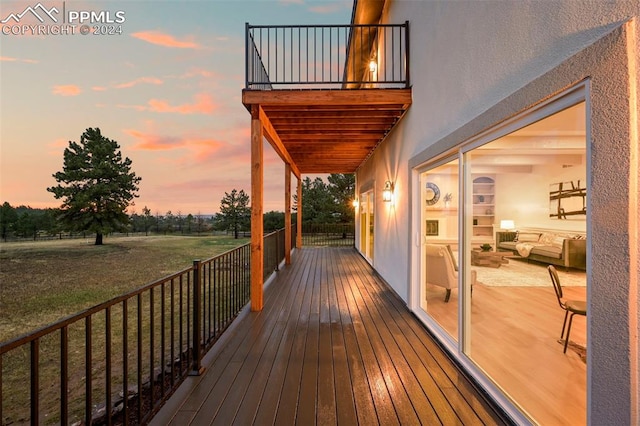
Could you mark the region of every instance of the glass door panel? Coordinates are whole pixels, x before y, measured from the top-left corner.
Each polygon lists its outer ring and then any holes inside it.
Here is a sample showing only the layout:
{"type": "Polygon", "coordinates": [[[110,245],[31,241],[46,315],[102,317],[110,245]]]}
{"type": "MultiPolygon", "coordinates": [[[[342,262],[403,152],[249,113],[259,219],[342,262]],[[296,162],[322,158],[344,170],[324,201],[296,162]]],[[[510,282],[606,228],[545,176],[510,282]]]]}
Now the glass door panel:
{"type": "Polygon", "coordinates": [[[373,191],[360,194],[360,251],[369,262],[369,263],[373,263],[374,241],[374,204],[373,191]]]}
{"type": "Polygon", "coordinates": [[[565,312],[559,307],[547,267],[555,263],[566,298],[586,300],[586,129],[585,103],[580,103],[465,153],[464,159],[466,171],[465,186],[467,195],[465,226],[465,269],[470,269],[476,281],[469,306],[462,315],[465,320],[464,341],[461,348],[508,396],[539,424],[586,424],[586,318],[576,315],[573,321],[569,350],[563,354],[564,343],[560,337],[565,312]],[[568,259],[568,246],[576,258],[568,259]],[[565,261],[573,262],[566,268],[565,261]]]}
{"type": "Polygon", "coordinates": [[[458,302],[459,298],[458,283],[458,216],[460,196],[459,192],[458,159],[420,174],[420,202],[422,243],[421,248],[421,270],[420,307],[430,316],[456,341],[458,336],[458,302]]]}

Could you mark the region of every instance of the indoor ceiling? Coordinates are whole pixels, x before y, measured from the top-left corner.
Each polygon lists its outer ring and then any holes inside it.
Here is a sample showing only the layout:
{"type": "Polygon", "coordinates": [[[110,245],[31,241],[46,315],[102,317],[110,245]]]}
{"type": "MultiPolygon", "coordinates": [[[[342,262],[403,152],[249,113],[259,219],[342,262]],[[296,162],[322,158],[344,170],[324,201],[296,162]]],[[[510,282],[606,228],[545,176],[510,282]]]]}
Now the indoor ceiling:
{"type": "Polygon", "coordinates": [[[566,167],[584,164],[586,156],[586,117],[585,106],[584,102],[545,118],[530,125],[482,146],[472,151],[472,160],[475,167],[484,167],[486,172],[495,171],[530,172],[532,166],[550,164],[561,164],[566,167]]]}

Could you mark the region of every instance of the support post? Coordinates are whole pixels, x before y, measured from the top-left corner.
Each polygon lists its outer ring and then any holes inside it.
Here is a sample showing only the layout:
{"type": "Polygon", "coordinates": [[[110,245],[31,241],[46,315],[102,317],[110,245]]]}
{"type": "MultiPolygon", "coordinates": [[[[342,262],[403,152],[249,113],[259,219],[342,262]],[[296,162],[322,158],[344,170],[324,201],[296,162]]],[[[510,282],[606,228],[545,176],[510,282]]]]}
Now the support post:
{"type": "Polygon", "coordinates": [[[263,246],[264,242],[263,217],[263,131],[262,124],[260,120],[260,105],[253,105],[251,113],[252,117],[251,122],[251,311],[261,311],[263,308],[263,267],[264,261],[263,246]]]}
{"type": "Polygon", "coordinates": [[[285,264],[287,265],[291,264],[291,235],[292,231],[291,226],[291,167],[289,163],[285,163],[285,213],[284,217],[285,237],[285,264]]]}
{"type": "Polygon", "coordinates": [[[302,195],[302,176],[298,177],[297,194],[298,205],[297,206],[297,224],[296,247],[301,250],[302,247],[302,202],[303,204],[302,195]]]}

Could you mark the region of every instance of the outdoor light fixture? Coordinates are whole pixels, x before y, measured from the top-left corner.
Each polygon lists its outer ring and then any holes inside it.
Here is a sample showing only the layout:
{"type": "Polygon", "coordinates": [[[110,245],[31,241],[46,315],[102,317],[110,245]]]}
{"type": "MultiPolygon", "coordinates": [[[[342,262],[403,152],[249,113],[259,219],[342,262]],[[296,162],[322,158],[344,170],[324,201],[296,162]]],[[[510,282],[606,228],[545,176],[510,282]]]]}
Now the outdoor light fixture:
{"type": "Polygon", "coordinates": [[[510,231],[515,229],[515,225],[513,220],[501,220],[500,223],[500,228],[506,231],[510,231]]]}
{"type": "Polygon", "coordinates": [[[371,59],[369,63],[369,70],[371,73],[375,73],[377,70],[377,63],[375,59],[371,59]]]}
{"type": "Polygon", "coordinates": [[[352,203],[352,204],[354,208],[358,208],[359,204],[358,200],[357,198],[353,200],[352,203]]]}
{"type": "Polygon", "coordinates": [[[393,185],[391,181],[386,181],[385,184],[382,194],[383,201],[386,202],[390,202],[392,201],[393,189],[393,185]]]}

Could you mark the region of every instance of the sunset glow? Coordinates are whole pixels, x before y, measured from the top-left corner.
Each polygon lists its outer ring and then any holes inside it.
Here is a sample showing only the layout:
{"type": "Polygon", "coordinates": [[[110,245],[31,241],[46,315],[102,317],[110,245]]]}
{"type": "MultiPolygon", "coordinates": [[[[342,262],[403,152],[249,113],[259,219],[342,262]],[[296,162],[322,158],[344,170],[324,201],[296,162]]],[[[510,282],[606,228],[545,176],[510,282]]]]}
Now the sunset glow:
{"type": "MultiPolygon", "coordinates": [[[[250,115],[241,103],[241,92],[244,86],[245,22],[260,25],[287,24],[349,24],[352,5],[351,1],[207,1],[127,2],[70,0],[41,2],[52,18],[41,13],[42,22],[32,13],[21,13],[39,2],[3,1],[0,5],[1,51],[0,66],[0,202],[9,202],[12,206],[57,207],[61,204],[45,189],[55,183],[52,175],[62,169],[64,149],[89,127],[99,127],[103,135],[118,142],[123,156],[132,159],[134,172],[141,177],[139,196],[130,210],[140,212],[146,205],[154,213],[211,214],[217,211],[224,193],[234,189],[250,191],[250,115]],[[114,22],[91,23],[63,20],[63,12],[87,10],[114,22]],[[32,31],[39,24],[42,28],[39,34],[32,31]]],[[[265,210],[284,210],[284,165],[265,141],[265,210]]]]}

